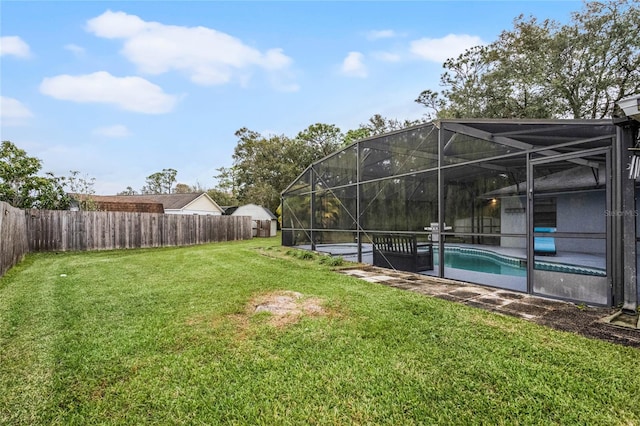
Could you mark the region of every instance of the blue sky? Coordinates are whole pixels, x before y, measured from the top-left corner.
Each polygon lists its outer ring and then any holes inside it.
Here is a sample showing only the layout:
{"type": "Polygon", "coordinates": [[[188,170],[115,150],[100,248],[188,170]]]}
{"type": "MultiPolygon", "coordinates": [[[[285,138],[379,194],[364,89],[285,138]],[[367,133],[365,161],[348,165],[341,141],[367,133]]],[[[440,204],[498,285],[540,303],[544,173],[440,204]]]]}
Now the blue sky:
{"type": "Polygon", "coordinates": [[[43,161],[43,170],[66,177],[72,169],[95,179],[95,191],[100,194],[115,194],[129,186],[139,191],[148,175],[168,167],[178,170],[177,182],[213,188],[217,167],[230,167],[238,129],[245,127],[262,134],[293,135],[315,123],[335,124],[344,132],[366,122],[374,113],[399,120],[420,118],[427,111],[413,101],[424,88],[437,89],[443,61],[472,46],[494,41],[502,30],[512,29],[513,19],[521,14],[569,22],[571,12],[582,9],[580,1],[521,1],[299,2],[139,1],[0,1],[0,52],[1,136],[43,161]]]}

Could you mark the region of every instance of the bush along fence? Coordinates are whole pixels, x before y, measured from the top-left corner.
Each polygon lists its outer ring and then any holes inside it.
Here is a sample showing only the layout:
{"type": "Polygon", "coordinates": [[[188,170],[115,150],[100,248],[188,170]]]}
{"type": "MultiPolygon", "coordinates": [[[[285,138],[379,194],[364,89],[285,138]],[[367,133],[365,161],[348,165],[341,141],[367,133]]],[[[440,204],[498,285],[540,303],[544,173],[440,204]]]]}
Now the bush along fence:
{"type": "MultiPolygon", "coordinates": [[[[174,215],[154,213],[76,211],[28,210],[16,209],[1,201],[2,215],[0,222],[0,276],[4,274],[9,268],[19,262],[27,252],[44,251],[81,251],[195,245],[204,243],[252,239],[252,228],[262,229],[270,225],[270,221],[252,221],[251,217],[243,216],[174,215]]],[[[258,236],[265,235],[261,231],[258,236]]]]}

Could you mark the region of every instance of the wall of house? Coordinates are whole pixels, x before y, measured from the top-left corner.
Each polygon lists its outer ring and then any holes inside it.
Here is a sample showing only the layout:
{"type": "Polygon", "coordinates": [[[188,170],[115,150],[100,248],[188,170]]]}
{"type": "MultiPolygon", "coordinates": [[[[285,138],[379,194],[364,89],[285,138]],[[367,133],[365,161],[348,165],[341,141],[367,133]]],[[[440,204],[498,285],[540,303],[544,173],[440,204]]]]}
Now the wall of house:
{"type": "MultiPolygon", "coordinates": [[[[501,233],[520,234],[527,234],[526,221],[526,208],[525,197],[516,196],[506,197],[500,199],[501,206],[501,233]]],[[[526,237],[521,237],[501,236],[501,246],[505,247],[526,249],[527,244],[526,237]]]]}
{"type": "Polygon", "coordinates": [[[165,214],[173,214],[196,215],[215,215],[215,216],[223,214],[222,210],[210,202],[206,197],[202,196],[203,197],[198,198],[191,203],[185,208],[181,209],[169,209],[165,210],[165,214]]]}
{"type": "MultiPolygon", "coordinates": [[[[606,205],[605,190],[574,193],[557,196],[557,232],[590,233],[606,233],[606,205]]],[[[561,251],[600,254],[606,254],[606,238],[598,239],[556,238],[556,250],[561,251]]]]}
{"type": "MultiPolygon", "coordinates": [[[[606,207],[605,190],[599,191],[578,192],[558,195],[556,200],[557,216],[557,232],[594,233],[606,233],[606,207]]],[[[524,197],[515,196],[501,198],[501,233],[515,233],[526,234],[526,220],[525,201],[524,197]]],[[[555,242],[557,251],[563,251],[598,254],[606,254],[606,239],[556,238],[555,242]]],[[[501,241],[501,247],[526,248],[526,237],[514,237],[502,236],[501,241]]]]}
{"type": "Polygon", "coordinates": [[[188,205],[188,209],[185,210],[196,212],[200,212],[194,214],[205,214],[222,215],[222,210],[215,205],[211,203],[211,201],[204,196],[201,196],[188,205]],[[205,211],[207,213],[201,213],[205,211]]]}
{"type": "Polygon", "coordinates": [[[165,214],[184,215],[209,215],[218,216],[222,215],[222,213],[218,211],[189,209],[185,209],[181,210],[165,210],[165,214]]]}

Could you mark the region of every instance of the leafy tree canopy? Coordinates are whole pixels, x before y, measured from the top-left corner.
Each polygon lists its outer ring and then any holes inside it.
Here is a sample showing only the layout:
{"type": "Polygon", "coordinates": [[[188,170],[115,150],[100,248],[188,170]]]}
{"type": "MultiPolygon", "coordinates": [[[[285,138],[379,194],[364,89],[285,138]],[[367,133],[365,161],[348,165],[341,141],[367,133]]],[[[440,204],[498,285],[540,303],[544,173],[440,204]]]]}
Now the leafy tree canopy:
{"type": "Polygon", "coordinates": [[[125,190],[118,193],[116,194],[119,195],[134,195],[138,194],[136,190],[134,190],[131,186],[127,186],[127,187],[125,190]]]}
{"type": "Polygon", "coordinates": [[[396,119],[389,119],[384,117],[379,114],[376,114],[370,118],[367,123],[361,124],[358,128],[347,131],[344,137],[343,145],[348,145],[359,140],[402,129],[425,122],[427,120],[405,120],[401,121],[396,119]]]}
{"type": "Polygon", "coordinates": [[[78,171],[70,171],[70,176],[65,179],[65,185],[72,197],[76,199],[81,210],[92,211],[98,210],[98,205],[93,197],[95,193],[93,186],[95,182],[95,178],[88,177],[87,175],[83,175],[78,171]]]}
{"type": "Polygon", "coordinates": [[[70,201],[64,189],[64,178],[59,178],[50,173],[46,173],[42,176],[38,175],[42,166],[41,160],[28,156],[26,152],[9,141],[3,141],[0,150],[0,201],[4,201],[17,208],[28,209],[32,208],[45,209],[66,209],[70,201]]]}
{"type": "Polygon", "coordinates": [[[368,123],[360,125],[359,129],[348,131],[345,135],[336,125],[321,123],[314,124],[301,131],[293,138],[283,135],[273,135],[265,136],[246,128],[239,129],[235,134],[238,140],[233,156],[233,166],[229,168],[218,168],[217,183],[215,200],[220,204],[220,200],[225,199],[228,205],[251,203],[262,205],[275,212],[279,205],[281,192],[312,163],[333,153],[342,147],[360,139],[400,129],[419,123],[415,121],[387,119],[379,115],[374,115],[368,123]]]}
{"type": "Polygon", "coordinates": [[[526,18],[522,15],[515,19],[513,29],[501,33],[497,40],[486,46],[473,47],[456,58],[447,59],[443,66],[445,70],[440,79],[442,91],[429,89],[422,92],[415,101],[430,109],[432,117],[447,118],[479,117],[488,118],[604,118],[611,115],[614,103],[626,96],[640,92],[640,4],[633,0],[615,0],[608,2],[586,2],[582,11],[573,13],[570,23],[562,25],[552,20],[539,21],[534,17],[526,18]]]}
{"type": "Polygon", "coordinates": [[[176,182],[177,170],[170,168],[152,174],[146,178],[146,185],[141,189],[142,194],[170,194],[174,192],[174,185],[176,182]]]}
{"type": "Polygon", "coordinates": [[[279,203],[279,194],[300,172],[304,166],[300,165],[299,160],[305,153],[299,141],[282,135],[263,136],[246,128],[241,128],[235,134],[239,139],[233,155],[234,164],[230,170],[224,169],[219,177],[223,178],[223,185],[232,189],[232,196],[244,203],[252,202],[270,208],[273,212],[279,203]]]}

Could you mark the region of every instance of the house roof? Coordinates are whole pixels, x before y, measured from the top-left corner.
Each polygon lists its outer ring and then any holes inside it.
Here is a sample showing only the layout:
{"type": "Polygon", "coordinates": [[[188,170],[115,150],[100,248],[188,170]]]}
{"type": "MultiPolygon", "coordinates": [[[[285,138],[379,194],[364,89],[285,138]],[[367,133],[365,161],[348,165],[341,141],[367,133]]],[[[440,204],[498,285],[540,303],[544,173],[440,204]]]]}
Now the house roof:
{"type": "Polygon", "coordinates": [[[238,206],[221,206],[221,207],[223,210],[225,215],[230,215],[238,209],[238,206]]]}
{"type": "Polygon", "coordinates": [[[277,220],[277,217],[268,209],[262,206],[257,205],[253,204],[247,204],[236,208],[232,213],[229,214],[234,215],[246,215],[245,210],[261,210],[269,217],[273,220],[277,220]]]}
{"type": "Polygon", "coordinates": [[[111,195],[107,196],[101,195],[92,195],[91,199],[97,202],[137,203],[145,203],[162,204],[165,210],[179,210],[184,208],[199,198],[204,196],[210,200],[215,206],[220,207],[205,193],[188,193],[186,194],[158,194],[136,195],[111,195]]]}

